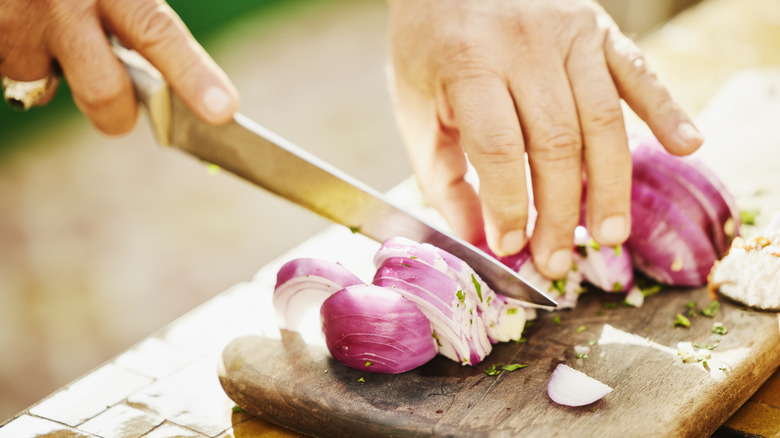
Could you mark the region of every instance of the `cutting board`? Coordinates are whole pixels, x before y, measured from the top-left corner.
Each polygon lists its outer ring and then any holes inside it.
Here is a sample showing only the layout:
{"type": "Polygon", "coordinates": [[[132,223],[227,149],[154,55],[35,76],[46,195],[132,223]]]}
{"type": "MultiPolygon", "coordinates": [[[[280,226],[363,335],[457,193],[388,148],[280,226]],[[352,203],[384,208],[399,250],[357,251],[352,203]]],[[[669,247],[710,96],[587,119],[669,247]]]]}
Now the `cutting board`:
{"type": "MultiPolygon", "coordinates": [[[[275,329],[273,317],[259,317],[263,333],[234,339],[224,350],[218,374],[227,395],[246,411],[272,422],[306,434],[325,437],[414,436],[602,436],[710,436],[780,366],[780,317],[775,313],[747,310],[724,299],[717,315],[711,319],[696,313],[688,328],[673,326],[677,313],[688,314],[688,303],[695,302],[699,310],[711,302],[705,289],[667,289],[648,297],[640,308],[625,307],[619,294],[588,292],[574,310],[543,312],[526,332],[526,342],[498,344],[481,365],[463,366],[440,356],[418,369],[398,375],[381,375],[348,368],[333,360],[324,346],[304,342],[299,334],[275,329]],[[587,407],[567,407],[554,404],[545,393],[548,379],[558,363],[564,363],[614,388],[605,398],[587,407]],[[715,346],[707,362],[684,363],[676,353],[679,341],[715,346]],[[528,364],[526,368],[489,377],[485,372],[493,364],[528,364]],[[715,321],[724,324],[728,331],[724,336],[712,332],[715,321]]],[[[313,256],[337,260],[363,275],[370,270],[371,246],[346,232],[330,231],[312,239],[288,256],[313,256]]],[[[737,129],[725,121],[734,110],[743,115],[757,106],[750,93],[730,91],[737,85],[727,86],[709,123],[715,129],[737,129]]],[[[776,200],[780,185],[772,183],[757,192],[743,193],[755,205],[776,200]]],[[[278,266],[268,266],[259,272],[256,280],[267,285],[268,306],[278,266]]],[[[728,165],[728,156],[713,146],[707,159],[715,168],[728,165]]],[[[749,167],[740,172],[728,167],[736,181],[754,179],[749,167]]],[[[754,149],[741,149],[741,160],[751,153],[760,154],[762,146],[753,144],[754,149]]],[[[760,82],[780,85],[780,73],[760,82]]],[[[765,100],[766,90],[758,86],[759,97],[765,100]]],[[[753,87],[758,79],[750,76],[746,81],[753,87]]]]}

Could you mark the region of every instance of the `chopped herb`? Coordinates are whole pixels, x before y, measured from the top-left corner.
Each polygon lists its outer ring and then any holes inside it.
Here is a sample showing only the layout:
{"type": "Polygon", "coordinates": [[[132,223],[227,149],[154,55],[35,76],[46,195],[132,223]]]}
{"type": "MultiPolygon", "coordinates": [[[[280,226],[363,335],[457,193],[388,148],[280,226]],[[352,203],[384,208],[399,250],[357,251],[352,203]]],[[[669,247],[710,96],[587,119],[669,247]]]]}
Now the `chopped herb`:
{"type": "Polygon", "coordinates": [[[370,361],[366,361],[365,364],[366,367],[368,367],[374,364],[370,361]]]}
{"type": "Polygon", "coordinates": [[[417,257],[412,255],[411,257],[410,255],[410,259],[413,260],[419,259],[417,257]]]}
{"type": "Polygon", "coordinates": [[[719,344],[719,342],[716,342],[714,345],[708,344],[694,343],[693,346],[697,348],[710,350],[714,350],[719,344]]]}
{"type": "Polygon", "coordinates": [[[690,327],[690,320],[682,314],[680,313],[681,314],[677,314],[673,325],[676,327],[678,326],[681,327],[690,327]]]}
{"type": "Polygon", "coordinates": [[[481,286],[474,274],[471,274],[471,278],[476,290],[476,292],[481,303],[483,300],[481,290],[481,286]]]}
{"type": "Polygon", "coordinates": [[[616,282],[613,284],[612,291],[614,292],[618,292],[622,291],[623,287],[623,286],[620,282],[616,282]]]}
{"type": "Polygon", "coordinates": [[[232,408],[232,412],[235,413],[245,413],[246,411],[241,407],[237,405],[234,405],[232,408]]]}
{"type": "Polygon", "coordinates": [[[360,227],[354,226],[350,226],[349,229],[353,234],[361,233],[360,232],[360,227]]]}
{"type": "Polygon", "coordinates": [[[620,257],[622,255],[623,247],[622,245],[617,245],[613,247],[613,250],[616,257],[620,257]]]}
{"type": "Polygon", "coordinates": [[[484,371],[488,376],[496,376],[500,374],[500,370],[496,368],[503,366],[500,364],[492,364],[491,367],[484,371]]]}
{"type": "Polygon", "coordinates": [[[487,306],[490,306],[494,297],[491,295],[489,296],[488,297],[487,302],[487,306]]]}
{"type": "Polygon", "coordinates": [[[406,267],[410,267],[412,266],[406,263],[403,263],[403,266],[406,267]]]}
{"type": "Polygon", "coordinates": [[[694,301],[688,301],[690,302],[686,303],[686,307],[688,310],[688,316],[692,318],[696,316],[696,309],[697,303],[694,301]]]}
{"type": "Polygon", "coordinates": [[[727,334],[728,330],[722,323],[717,322],[713,324],[712,332],[715,334],[722,335],[723,335],[727,334]]]}
{"type": "Polygon", "coordinates": [[[640,290],[643,296],[646,297],[653,295],[661,291],[663,285],[659,284],[655,284],[644,288],[640,288],[640,290]]]}
{"type": "Polygon", "coordinates": [[[581,359],[588,360],[589,358],[587,354],[588,353],[581,353],[574,356],[578,359],[581,359]]]}
{"type": "Polygon", "coordinates": [[[585,245],[577,245],[577,250],[581,257],[586,258],[588,254],[587,253],[587,249],[585,245]]]}
{"type": "Polygon", "coordinates": [[[465,304],[465,294],[462,290],[458,290],[456,293],[456,295],[458,299],[461,303],[465,304]]]}
{"type": "Polygon", "coordinates": [[[604,309],[616,309],[618,304],[615,302],[606,302],[602,305],[604,309]]]}
{"type": "Polygon", "coordinates": [[[562,323],[560,315],[556,315],[552,318],[552,322],[560,326],[562,323]]]}
{"type": "Polygon", "coordinates": [[[587,328],[585,325],[581,325],[576,329],[576,333],[580,333],[584,332],[587,328]]]}
{"type": "Polygon", "coordinates": [[[549,289],[547,290],[550,292],[556,291],[561,295],[565,295],[566,293],[566,287],[567,277],[564,277],[564,278],[552,281],[549,289]]]}
{"type": "Polygon", "coordinates": [[[525,343],[527,342],[527,338],[523,337],[521,337],[515,341],[517,342],[515,343],[525,343]]]}
{"type": "Polygon", "coordinates": [[[747,225],[756,225],[756,219],[760,212],[757,208],[752,210],[740,210],[740,216],[742,224],[747,225]]]}
{"type": "Polygon", "coordinates": [[[363,383],[365,383],[365,381],[363,377],[362,377],[358,379],[358,382],[363,383]]]}
{"type": "Polygon", "coordinates": [[[598,411],[597,410],[596,408],[592,408],[591,411],[592,412],[594,413],[598,411]]]}
{"type": "Polygon", "coordinates": [[[508,315],[516,314],[518,310],[517,308],[508,308],[506,312],[507,312],[508,315]]]}
{"type": "Polygon", "coordinates": [[[719,309],[720,305],[719,301],[714,301],[710,303],[708,307],[701,310],[701,314],[707,317],[712,318],[716,315],[719,309]]]}
{"type": "Polygon", "coordinates": [[[220,173],[221,169],[219,165],[213,164],[209,164],[207,167],[207,173],[210,175],[215,175],[219,173],[220,173]]]}
{"type": "Polygon", "coordinates": [[[516,370],[524,368],[530,366],[527,364],[522,364],[516,363],[514,364],[510,364],[502,367],[502,370],[509,371],[507,372],[512,372],[516,370]]]}
{"type": "Polygon", "coordinates": [[[598,251],[600,250],[600,245],[594,239],[590,239],[589,243],[588,241],[589,246],[598,251]]]}
{"type": "Polygon", "coordinates": [[[437,334],[436,334],[434,330],[432,333],[432,337],[436,340],[438,346],[441,347],[443,346],[442,341],[441,343],[440,339],[437,334]]]}
{"type": "Polygon", "coordinates": [[[526,321],[524,325],[524,330],[526,330],[531,327],[535,325],[536,322],[532,320],[528,320],[530,321],[526,321]]]}

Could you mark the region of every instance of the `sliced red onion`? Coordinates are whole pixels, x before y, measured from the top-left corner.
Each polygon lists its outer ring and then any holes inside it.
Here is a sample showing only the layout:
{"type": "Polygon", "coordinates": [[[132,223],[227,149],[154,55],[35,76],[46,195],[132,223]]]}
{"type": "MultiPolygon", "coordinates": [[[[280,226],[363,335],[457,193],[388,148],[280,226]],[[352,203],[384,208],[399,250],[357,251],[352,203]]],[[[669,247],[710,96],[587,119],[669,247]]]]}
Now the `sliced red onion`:
{"type": "Polygon", "coordinates": [[[584,373],[574,369],[564,364],[559,364],[553,372],[548,383],[547,392],[551,400],[558,404],[569,406],[584,406],[595,402],[601,399],[608,394],[613,391],[613,389],[599,381],[588,376],[584,373]]]}
{"type": "Polygon", "coordinates": [[[584,281],[608,292],[627,292],[633,285],[633,266],[629,250],[623,245],[612,247],[598,245],[583,226],[578,226],[575,230],[575,242],[574,262],[584,281]]]}
{"type": "Polygon", "coordinates": [[[465,365],[472,365],[480,362],[492,351],[492,346],[487,336],[484,322],[477,311],[476,298],[463,289],[450,277],[427,264],[417,257],[391,257],[383,259],[374,277],[373,284],[395,291],[417,305],[430,321],[439,344],[439,353],[465,365]]]}
{"type": "Polygon", "coordinates": [[[374,285],[353,285],[345,288],[335,293],[325,300],[321,308],[322,328],[328,348],[335,359],[346,366],[360,370],[377,373],[401,373],[423,365],[437,354],[437,347],[430,321],[414,303],[396,292],[374,285]]]}
{"type": "Polygon", "coordinates": [[[558,304],[557,309],[575,308],[578,297],[584,290],[581,285],[583,280],[581,272],[573,264],[573,268],[568,272],[566,277],[558,280],[551,280],[543,276],[536,268],[533,262],[528,245],[521,252],[513,256],[500,258],[504,263],[537,288],[553,296],[558,304]]]}
{"type": "Polygon", "coordinates": [[[634,181],[632,188],[632,230],[626,245],[630,251],[635,267],[651,278],[662,283],[681,286],[700,286],[706,284],[707,274],[717,258],[714,248],[704,230],[687,215],[675,202],[641,181],[634,181]]]}
{"type": "Polygon", "coordinates": [[[317,316],[321,305],[330,295],[348,286],[365,283],[340,264],[324,260],[311,258],[299,258],[286,263],[279,270],[273,296],[273,303],[277,317],[277,322],[280,328],[295,331],[304,331],[303,326],[319,320],[317,316]]]}

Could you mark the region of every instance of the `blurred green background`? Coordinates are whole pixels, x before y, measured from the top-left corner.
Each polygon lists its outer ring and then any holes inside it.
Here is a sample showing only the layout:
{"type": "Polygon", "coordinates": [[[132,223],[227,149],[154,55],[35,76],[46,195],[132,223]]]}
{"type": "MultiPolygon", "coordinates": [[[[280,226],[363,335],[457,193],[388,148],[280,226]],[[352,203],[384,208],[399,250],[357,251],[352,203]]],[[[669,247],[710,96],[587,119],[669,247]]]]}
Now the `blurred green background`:
{"type": "MultiPolygon", "coordinates": [[[[207,44],[210,37],[235,20],[252,13],[277,12],[293,4],[305,3],[312,0],[232,0],[221,2],[210,0],[171,0],[167,2],[179,15],[196,38],[203,44],[207,44]]],[[[0,158],[21,144],[26,135],[33,129],[39,130],[41,126],[52,126],[59,123],[64,123],[74,117],[81,117],[74,103],[66,82],[63,80],[54,99],[47,106],[34,108],[26,112],[15,111],[5,104],[0,105],[0,158]]]]}

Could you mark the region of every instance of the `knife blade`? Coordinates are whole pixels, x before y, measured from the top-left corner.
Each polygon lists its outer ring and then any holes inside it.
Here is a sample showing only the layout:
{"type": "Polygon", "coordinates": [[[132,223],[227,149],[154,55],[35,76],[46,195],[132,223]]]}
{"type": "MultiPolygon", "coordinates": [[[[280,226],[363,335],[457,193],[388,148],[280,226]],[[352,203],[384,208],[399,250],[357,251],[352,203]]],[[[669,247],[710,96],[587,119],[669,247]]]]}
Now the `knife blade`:
{"type": "Polygon", "coordinates": [[[380,242],[395,236],[405,237],[418,242],[425,242],[448,251],[470,265],[490,287],[508,296],[524,300],[542,307],[557,307],[556,302],[499,261],[469,243],[435,227],[424,220],[394,205],[386,196],[327,163],[240,114],[225,125],[215,126],[200,120],[168,86],[161,74],[136,52],[118,46],[113,49],[129,71],[139,102],[147,109],[156,137],[161,144],[176,147],[200,159],[215,165],[326,218],[380,242]]]}

